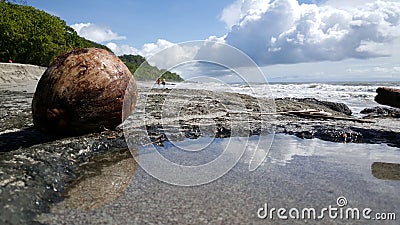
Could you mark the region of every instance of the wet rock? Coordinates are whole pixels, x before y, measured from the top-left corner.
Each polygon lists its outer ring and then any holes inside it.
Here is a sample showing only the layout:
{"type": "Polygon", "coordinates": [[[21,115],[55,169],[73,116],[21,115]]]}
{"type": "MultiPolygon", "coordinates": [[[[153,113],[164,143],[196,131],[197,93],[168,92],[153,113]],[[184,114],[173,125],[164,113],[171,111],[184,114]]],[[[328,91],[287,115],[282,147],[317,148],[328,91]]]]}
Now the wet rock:
{"type": "Polygon", "coordinates": [[[375,91],[377,92],[377,96],[375,97],[375,101],[380,104],[386,105],[398,108],[400,108],[400,89],[390,88],[384,87],[380,87],[375,91]]]}
{"type": "Polygon", "coordinates": [[[315,132],[314,136],[319,139],[332,142],[353,143],[362,143],[364,142],[362,133],[360,133],[348,128],[346,129],[337,128],[333,127],[317,127],[315,131],[315,132]]]}
{"type": "Polygon", "coordinates": [[[231,137],[231,130],[219,124],[218,123],[216,132],[215,137],[220,138],[224,138],[231,137]]]}
{"type": "MultiPolygon", "coordinates": [[[[390,130],[385,130],[381,128],[379,129],[370,129],[357,127],[353,127],[350,129],[355,132],[360,133],[362,137],[362,143],[378,144],[385,143],[389,145],[390,146],[400,148],[400,132],[397,130],[394,131],[390,130]]],[[[390,122],[394,124],[397,124],[392,121],[390,122]]]]}
{"type": "Polygon", "coordinates": [[[371,108],[367,108],[361,111],[360,113],[362,114],[366,114],[366,117],[387,117],[396,118],[400,118],[400,110],[399,110],[392,108],[384,107],[376,106],[378,107],[371,108]]]}
{"type": "Polygon", "coordinates": [[[296,136],[302,139],[313,139],[314,137],[312,132],[308,131],[301,131],[303,132],[299,132],[295,133],[296,136]]]}
{"type": "Polygon", "coordinates": [[[372,175],[375,177],[379,179],[386,180],[400,180],[400,164],[391,163],[379,162],[375,162],[371,165],[372,175]]]}
{"type": "Polygon", "coordinates": [[[346,104],[342,103],[333,102],[323,101],[318,100],[314,98],[305,98],[298,101],[300,101],[308,103],[313,103],[315,104],[324,106],[328,108],[337,112],[339,112],[349,116],[352,115],[352,111],[350,109],[346,104]]]}
{"type": "Polygon", "coordinates": [[[352,114],[352,111],[348,107],[348,106],[342,103],[329,102],[325,101],[321,101],[314,98],[279,98],[275,99],[276,109],[277,112],[285,112],[305,110],[309,110],[311,109],[319,111],[324,111],[330,113],[334,116],[346,117],[352,114]]]}
{"type": "Polygon", "coordinates": [[[132,96],[130,109],[134,108],[136,101],[137,91],[136,84],[129,85],[132,75],[123,62],[117,56],[105,50],[92,48],[90,49],[77,49],[60,56],[55,61],[44,73],[39,82],[33,99],[32,106],[33,120],[36,127],[44,131],[63,134],[74,135],[101,131],[107,129],[112,129],[122,123],[122,110],[125,92],[128,86],[131,90],[132,96]]]}

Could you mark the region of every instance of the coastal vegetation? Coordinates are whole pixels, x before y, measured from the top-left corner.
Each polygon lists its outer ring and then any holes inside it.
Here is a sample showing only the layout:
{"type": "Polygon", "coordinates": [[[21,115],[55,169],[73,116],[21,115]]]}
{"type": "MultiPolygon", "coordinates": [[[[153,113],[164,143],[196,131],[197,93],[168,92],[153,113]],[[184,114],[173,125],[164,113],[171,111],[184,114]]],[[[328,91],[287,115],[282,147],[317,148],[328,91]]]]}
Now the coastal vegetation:
{"type": "Polygon", "coordinates": [[[184,80],[177,74],[166,70],[160,69],[154,66],[152,66],[147,62],[145,58],[139,55],[124,55],[119,58],[126,64],[128,68],[134,76],[136,80],[156,80],[160,77],[161,79],[165,79],[168,81],[175,81],[179,82],[184,80]],[[139,66],[141,66],[140,73],[135,73],[135,72],[139,66]]]}
{"type": "Polygon", "coordinates": [[[15,4],[1,0],[0,5],[0,61],[5,62],[11,60],[15,62],[31,64],[43,66],[48,66],[53,60],[55,56],[75,48],[95,47],[109,50],[107,47],[83,38],[78,35],[74,29],[66,25],[66,22],[57,17],[40,10],[34,8],[34,7],[15,4]]]}

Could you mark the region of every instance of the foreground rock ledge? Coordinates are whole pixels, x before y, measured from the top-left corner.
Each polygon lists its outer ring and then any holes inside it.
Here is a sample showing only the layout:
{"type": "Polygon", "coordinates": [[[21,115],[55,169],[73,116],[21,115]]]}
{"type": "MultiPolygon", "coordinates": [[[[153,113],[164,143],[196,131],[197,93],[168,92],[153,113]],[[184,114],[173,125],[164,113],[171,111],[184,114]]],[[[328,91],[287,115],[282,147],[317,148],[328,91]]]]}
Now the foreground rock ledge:
{"type": "Polygon", "coordinates": [[[132,75],[123,62],[115,55],[103,49],[89,48],[91,49],[77,49],[60,56],[55,61],[45,72],[38,83],[32,104],[33,121],[36,127],[43,131],[60,134],[75,135],[101,131],[105,129],[112,129],[122,123],[122,110],[125,92],[128,85],[132,89],[131,93],[133,93],[131,104],[133,109],[136,101],[137,91],[136,84],[132,78],[132,75]]]}

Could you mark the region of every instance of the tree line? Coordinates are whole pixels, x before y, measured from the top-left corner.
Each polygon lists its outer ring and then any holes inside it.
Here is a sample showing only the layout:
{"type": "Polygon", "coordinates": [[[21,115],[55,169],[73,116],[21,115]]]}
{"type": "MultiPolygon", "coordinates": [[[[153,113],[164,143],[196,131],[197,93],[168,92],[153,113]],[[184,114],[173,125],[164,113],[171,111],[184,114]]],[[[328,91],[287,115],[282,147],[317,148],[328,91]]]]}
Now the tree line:
{"type": "Polygon", "coordinates": [[[0,1],[0,61],[5,62],[12,61],[43,66],[48,66],[57,55],[76,48],[95,47],[101,48],[109,50],[107,47],[90,41],[79,36],[74,29],[66,25],[66,22],[57,17],[30,6],[24,6],[5,1],[0,1]]]}

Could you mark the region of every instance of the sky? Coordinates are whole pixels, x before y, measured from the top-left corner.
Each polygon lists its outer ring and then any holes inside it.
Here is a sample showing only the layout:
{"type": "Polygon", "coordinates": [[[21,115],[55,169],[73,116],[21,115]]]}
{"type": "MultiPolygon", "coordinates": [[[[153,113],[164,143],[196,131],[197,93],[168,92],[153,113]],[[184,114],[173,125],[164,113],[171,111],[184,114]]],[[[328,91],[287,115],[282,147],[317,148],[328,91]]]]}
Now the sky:
{"type": "MultiPolygon", "coordinates": [[[[400,0],[218,0],[172,0],[168,1],[150,0],[121,0],[117,1],[91,0],[71,0],[67,1],[41,0],[28,0],[27,4],[59,17],[64,20],[77,31],[79,35],[107,46],[117,55],[128,54],[139,54],[149,59],[151,63],[159,67],[163,67],[164,62],[150,59],[158,52],[182,42],[193,41],[213,41],[236,48],[254,60],[264,73],[269,82],[279,82],[308,81],[312,82],[341,81],[400,81],[400,7],[400,0]]],[[[219,59],[230,60],[231,54],[226,52],[226,48],[214,48],[204,53],[211,48],[198,45],[182,48],[167,57],[172,62],[190,54],[197,58],[200,54],[205,59],[219,59]]],[[[205,70],[210,68],[197,65],[189,70],[188,65],[176,69],[185,79],[200,73],[218,77],[223,73],[212,73],[205,70]]]]}

